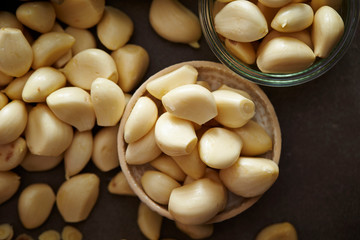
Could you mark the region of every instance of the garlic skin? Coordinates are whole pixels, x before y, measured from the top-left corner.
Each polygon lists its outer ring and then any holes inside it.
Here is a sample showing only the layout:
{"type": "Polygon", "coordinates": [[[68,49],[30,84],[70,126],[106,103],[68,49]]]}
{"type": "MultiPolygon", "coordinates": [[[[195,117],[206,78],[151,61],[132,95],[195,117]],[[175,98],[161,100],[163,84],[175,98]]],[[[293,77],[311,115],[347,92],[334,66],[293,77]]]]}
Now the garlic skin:
{"type": "Polygon", "coordinates": [[[150,23],[155,32],[165,39],[172,42],[179,43],[184,43],[196,48],[200,47],[198,42],[202,34],[199,18],[192,12],[183,5],[177,0],[153,0],[150,7],[149,17],[150,23]]]}
{"type": "Polygon", "coordinates": [[[252,42],[262,38],[268,33],[268,29],[267,22],[264,16],[260,10],[256,5],[249,1],[234,1],[229,3],[222,9],[219,12],[215,17],[214,20],[216,32],[229,39],[240,42],[252,42]]]}
{"type": "Polygon", "coordinates": [[[312,27],[312,38],[314,45],[314,52],[317,57],[324,58],[328,56],[335,46],[340,40],[344,33],[344,23],[341,17],[337,12],[337,11],[332,8],[328,6],[323,6],[317,10],[314,17],[314,21],[312,27]]]}

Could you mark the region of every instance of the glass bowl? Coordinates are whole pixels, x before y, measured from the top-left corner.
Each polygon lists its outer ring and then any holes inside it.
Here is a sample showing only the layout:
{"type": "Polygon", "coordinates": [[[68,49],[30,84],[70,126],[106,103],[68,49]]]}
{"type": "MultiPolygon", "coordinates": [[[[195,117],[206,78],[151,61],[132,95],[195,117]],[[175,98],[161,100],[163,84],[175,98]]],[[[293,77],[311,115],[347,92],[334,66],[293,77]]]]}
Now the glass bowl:
{"type": "Polygon", "coordinates": [[[279,87],[285,87],[298,85],[315,79],[322,75],[334,66],[344,55],[348,49],[356,33],[357,26],[359,21],[360,9],[360,4],[359,0],[344,0],[340,13],[344,21],[345,29],[343,36],[327,58],[321,59],[317,58],[313,65],[303,71],[287,74],[262,73],[256,66],[250,66],[242,62],[235,57],[228,51],[216,32],[215,32],[213,10],[215,0],[199,0],[198,4],[200,21],[204,36],[210,48],[219,60],[230,69],[241,76],[257,84],[266,86],[279,87]]]}

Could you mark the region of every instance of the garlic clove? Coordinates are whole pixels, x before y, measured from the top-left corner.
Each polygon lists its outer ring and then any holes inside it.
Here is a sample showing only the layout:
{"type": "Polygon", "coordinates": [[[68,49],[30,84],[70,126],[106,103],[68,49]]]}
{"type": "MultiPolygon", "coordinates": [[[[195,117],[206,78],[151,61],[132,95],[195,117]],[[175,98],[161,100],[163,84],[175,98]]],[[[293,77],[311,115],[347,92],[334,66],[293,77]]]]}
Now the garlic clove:
{"type": "Polygon", "coordinates": [[[151,239],[159,239],[163,217],[150,209],[149,207],[142,202],[140,202],[138,209],[137,224],[141,232],[146,238],[151,239]]]}
{"type": "Polygon", "coordinates": [[[8,28],[8,27],[12,28],[16,28],[22,31],[23,31],[24,28],[21,22],[19,21],[14,13],[7,11],[1,11],[0,14],[0,28],[8,28]]]}
{"type": "Polygon", "coordinates": [[[152,161],[151,160],[150,165],[161,172],[166,174],[176,180],[181,182],[185,180],[186,175],[174,160],[174,159],[169,156],[168,156],[164,154],[161,155],[152,161]]]}
{"type": "Polygon", "coordinates": [[[62,161],[64,157],[63,153],[57,156],[51,156],[35,155],[28,151],[24,159],[21,163],[21,167],[25,169],[26,171],[31,172],[36,172],[47,171],[52,169],[59,165],[62,161]]]}
{"type": "MultiPolygon", "coordinates": [[[[22,95],[23,89],[28,79],[32,74],[35,71],[31,70],[24,75],[20,77],[18,77],[11,81],[3,91],[10,99],[15,100],[23,100],[22,95]]],[[[1,106],[0,108],[1,110],[1,106]]]]}
{"type": "Polygon", "coordinates": [[[331,7],[337,11],[339,11],[341,7],[343,0],[311,0],[310,5],[313,9],[315,13],[319,8],[321,8],[323,6],[327,6],[331,7]]]}
{"type": "Polygon", "coordinates": [[[284,6],[296,0],[259,0],[260,3],[268,7],[273,8],[279,8],[284,6]]]}
{"type": "Polygon", "coordinates": [[[10,224],[4,223],[5,224],[0,224],[0,239],[3,240],[12,240],[13,238],[14,232],[13,228],[10,224]]]}
{"type": "Polygon", "coordinates": [[[0,171],[0,205],[10,199],[17,191],[20,185],[20,178],[16,173],[9,171],[0,171]]]}
{"type": "Polygon", "coordinates": [[[24,159],[27,152],[27,147],[25,139],[21,137],[20,137],[14,141],[7,144],[0,144],[0,171],[6,171],[11,170],[18,166],[23,160],[24,159]]]}
{"type": "Polygon", "coordinates": [[[87,29],[82,29],[69,26],[65,28],[65,32],[69,34],[75,38],[75,42],[71,49],[72,53],[74,56],[78,53],[82,51],[87,49],[96,48],[96,39],[92,33],[87,29]]]}
{"type": "Polygon", "coordinates": [[[263,228],[256,236],[255,240],[274,240],[278,239],[297,240],[298,238],[297,233],[295,228],[291,223],[287,222],[279,222],[281,223],[277,223],[269,225],[263,228]]]}
{"type": "Polygon", "coordinates": [[[229,52],[231,53],[237,58],[245,63],[250,65],[255,63],[256,56],[254,47],[253,47],[252,43],[246,42],[237,42],[229,39],[225,39],[225,45],[229,52]]]}
{"type": "Polygon", "coordinates": [[[174,160],[183,171],[184,173],[194,179],[198,179],[202,177],[205,173],[206,166],[204,162],[201,159],[199,153],[198,147],[195,147],[192,152],[186,155],[176,156],[171,156],[174,160]]]}
{"type": "Polygon", "coordinates": [[[121,195],[136,196],[136,195],[132,189],[131,188],[123,172],[121,171],[120,171],[113,177],[109,183],[107,188],[110,193],[115,194],[121,195]]]}
{"type": "Polygon", "coordinates": [[[208,238],[213,234],[214,230],[214,225],[212,224],[205,224],[193,225],[185,224],[178,222],[175,221],[176,227],[183,232],[193,239],[204,239],[208,238]]]}
{"type": "Polygon", "coordinates": [[[251,97],[246,91],[239,89],[231,87],[225,84],[223,84],[216,90],[228,90],[233,91],[241,95],[246,98],[250,99],[251,101],[251,97]]]}
{"type": "Polygon", "coordinates": [[[6,95],[2,92],[0,92],[0,110],[5,106],[8,104],[8,100],[7,95],[6,95]]]}
{"type": "Polygon", "coordinates": [[[69,225],[68,225],[64,227],[61,233],[61,238],[64,240],[81,240],[83,239],[83,235],[82,234],[78,229],[73,226],[69,225]]]}

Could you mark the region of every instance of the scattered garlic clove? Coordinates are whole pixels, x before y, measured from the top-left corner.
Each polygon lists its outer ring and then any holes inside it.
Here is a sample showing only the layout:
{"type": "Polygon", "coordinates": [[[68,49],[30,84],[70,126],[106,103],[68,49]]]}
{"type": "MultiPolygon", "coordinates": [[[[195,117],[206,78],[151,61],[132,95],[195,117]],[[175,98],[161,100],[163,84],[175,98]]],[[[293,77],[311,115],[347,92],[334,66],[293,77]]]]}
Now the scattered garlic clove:
{"type": "Polygon", "coordinates": [[[7,95],[6,95],[2,92],[0,92],[0,110],[5,106],[8,104],[8,100],[7,95]]]}
{"type": "Polygon", "coordinates": [[[96,40],[93,34],[87,29],[81,29],[73,27],[67,26],[69,27],[65,28],[65,32],[69,34],[74,37],[76,41],[75,42],[71,49],[72,50],[72,54],[75,55],[80,52],[87,49],[96,48],[96,40]]]}
{"type": "Polygon", "coordinates": [[[32,154],[32,153],[28,151],[24,159],[21,164],[21,167],[25,169],[26,171],[31,172],[38,172],[47,171],[52,169],[59,165],[62,161],[64,156],[65,155],[61,154],[57,156],[45,156],[32,154]]]}
{"type": "Polygon", "coordinates": [[[322,58],[326,58],[330,53],[342,37],[344,33],[344,23],[340,15],[332,8],[328,6],[323,6],[317,10],[314,17],[314,21],[312,27],[312,38],[314,45],[314,52],[316,56],[322,58]]]}
{"type": "Polygon", "coordinates": [[[200,138],[198,146],[199,150],[200,158],[207,166],[217,169],[223,169],[229,167],[236,162],[240,155],[241,150],[242,146],[242,141],[240,137],[235,133],[227,129],[218,127],[214,127],[206,131],[200,138]]]}
{"type": "Polygon", "coordinates": [[[125,158],[127,163],[133,165],[137,165],[144,164],[153,160],[159,156],[162,153],[161,150],[156,143],[155,136],[155,127],[153,127],[145,136],[136,141],[131,143],[127,146],[125,154],[125,158]]]}
{"type": "Polygon", "coordinates": [[[268,134],[263,127],[256,122],[252,120],[250,120],[247,124],[239,128],[233,129],[234,132],[239,135],[243,143],[241,151],[241,155],[246,156],[254,156],[259,155],[265,153],[270,150],[272,150],[272,140],[270,136],[268,134]]]}
{"type": "Polygon", "coordinates": [[[74,226],[66,225],[63,229],[61,233],[61,238],[64,240],[82,240],[83,238],[83,236],[81,232],[76,228],[74,226]]]}
{"type": "Polygon", "coordinates": [[[84,132],[75,131],[71,145],[67,148],[64,154],[64,158],[65,178],[68,179],[82,171],[83,169],[90,160],[92,154],[93,148],[93,137],[92,133],[89,129],[88,131],[82,131],[84,132]]]}
{"type": "Polygon", "coordinates": [[[49,32],[41,35],[36,39],[32,45],[33,55],[34,55],[34,59],[32,63],[32,68],[37,69],[41,67],[53,65],[56,61],[69,51],[74,43],[75,43],[75,39],[70,35],[66,33],[60,32],[49,32]]]}
{"type": "Polygon", "coordinates": [[[61,120],[68,124],[72,125],[80,131],[85,131],[90,130],[94,127],[95,123],[95,113],[90,94],[84,90],[78,87],[63,87],[53,92],[46,98],[46,102],[48,106],[55,115],[61,120]]]}
{"type": "Polygon", "coordinates": [[[0,111],[0,144],[6,144],[16,140],[23,132],[26,127],[28,120],[28,116],[26,108],[24,103],[20,100],[13,100],[3,107],[0,111]]]}
{"type": "Polygon", "coordinates": [[[282,223],[277,223],[269,225],[263,228],[256,236],[255,240],[275,240],[279,239],[296,240],[298,239],[297,233],[295,228],[291,223],[287,222],[280,222],[282,223]]]}
{"type": "Polygon", "coordinates": [[[45,102],[47,96],[56,90],[65,86],[66,82],[65,76],[58,70],[54,68],[50,67],[41,67],[34,71],[29,77],[26,82],[23,88],[22,95],[22,99],[26,102],[45,102]]]}
{"type": "Polygon", "coordinates": [[[255,112],[255,106],[254,102],[233,91],[229,90],[216,90],[211,93],[214,95],[218,110],[218,114],[214,119],[226,127],[235,128],[240,127],[244,125],[254,116],[255,112]]]}
{"type": "Polygon", "coordinates": [[[68,25],[72,27],[81,28],[83,29],[90,28],[96,25],[100,20],[102,18],[105,6],[105,0],[68,0],[64,1],[52,1],[56,14],[57,18],[68,25]]]}
{"type": "Polygon", "coordinates": [[[5,86],[7,85],[13,81],[13,76],[10,76],[0,71],[0,86],[3,87],[1,86],[5,86]]]}
{"type": "Polygon", "coordinates": [[[310,5],[314,11],[315,12],[320,8],[323,6],[327,6],[331,7],[337,11],[339,11],[341,8],[343,0],[311,0],[310,5]]]}
{"type": "Polygon", "coordinates": [[[128,42],[134,31],[134,25],[132,20],[127,14],[120,10],[111,6],[106,6],[102,17],[96,28],[97,30],[97,35],[100,41],[107,49],[111,50],[115,50],[123,46],[128,42]]]}
{"type": "Polygon", "coordinates": [[[121,171],[120,171],[112,178],[108,185],[108,191],[113,194],[124,195],[133,196],[137,196],[131,188],[123,172],[121,171]]]}
{"type": "Polygon", "coordinates": [[[181,86],[177,87],[171,90],[162,97],[162,103],[166,110],[173,115],[179,118],[194,122],[200,125],[203,124],[213,118],[217,115],[217,109],[214,97],[210,91],[204,87],[197,84],[188,84],[181,86]]]}
{"type": "Polygon", "coordinates": [[[115,63],[113,59],[108,53],[103,50],[99,49],[86,49],[75,55],[65,66],[62,70],[65,75],[70,83],[75,86],[82,88],[86,90],[90,90],[92,82],[99,77],[108,79],[117,83],[118,79],[118,74],[115,63]]]}
{"type": "Polygon", "coordinates": [[[216,90],[228,90],[233,91],[241,95],[246,98],[250,99],[251,101],[251,96],[245,91],[240,89],[231,87],[225,84],[223,84],[216,90]]]}
{"type": "Polygon", "coordinates": [[[7,11],[0,11],[0,28],[16,28],[22,31],[23,31],[24,28],[21,22],[19,21],[14,13],[7,11]]]}
{"type": "Polygon", "coordinates": [[[97,132],[94,137],[93,144],[92,160],[96,167],[102,171],[105,172],[109,171],[119,166],[119,163],[117,149],[117,143],[118,125],[110,127],[104,127],[97,132]]]}
{"type": "Polygon", "coordinates": [[[73,130],[71,126],[57,118],[51,110],[44,104],[38,104],[30,110],[28,119],[28,123],[25,132],[25,139],[26,139],[28,148],[30,152],[36,155],[51,156],[58,156],[66,150],[71,143],[73,136],[73,130]]]}
{"type": "Polygon", "coordinates": [[[271,27],[276,30],[280,32],[296,32],[301,31],[309,27],[313,23],[314,13],[312,9],[308,4],[302,3],[292,3],[287,5],[279,10],[273,19],[271,23],[271,27]]]}
{"type": "Polygon", "coordinates": [[[160,149],[166,154],[170,156],[176,156],[185,155],[191,153],[196,146],[198,140],[195,132],[193,124],[187,120],[181,119],[165,111],[158,119],[155,125],[155,136],[156,142],[160,149]]]}
{"type": "Polygon", "coordinates": [[[257,60],[257,65],[262,72],[269,73],[291,73],[301,71],[307,68],[312,65],[315,60],[315,55],[311,48],[303,42],[297,39],[290,37],[278,37],[271,40],[264,46],[262,50],[259,54],[257,60]]]}
{"type": "Polygon", "coordinates": [[[170,195],[173,189],[177,188],[181,186],[178,182],[171,177],[164,173],[158,171],[148,170],[146,171],[145,171],[141,178],[141,184],[144,191],[152,200],[160,204],[166,205],[169,201],[170,195]]]}
{"type": "Polygon", "coordinates": [[[0,171],[6,171],[11,170],[18,166],[23,160],[27,152],[27,147],[25,139],[21,137],[20,137],[14,141],[7,144],[0,144],[0,171]]]}
{"type": "Polygon", "coordinates": [[[148,83],[146,86],[147,91],[153,96],[157,98],[157,99],[161,99],[166,93],[175,88],[186,84],[195,84],[198,76],[198,72],[193,66],[187,65],[185,65],[181,67],[164,75],[157,78],[148,83]]]}
{"type": "Polygon", "coordinates": [[[191,46],[195,48],[200,47],[198,42],[202,34],[199,18],[195,14],[185,7],[182,3],[177,0],[153,0],[150,7],[149,17],[150,23],[155,32],[165,39],[172,42],[189,44],[191,46]]]}
{"type": "Polygon", "coordinates": [[[192,152],[186,155],[176,156],[171,156],[174,160],[183,171],[185,174],[193,178],[193,179],[197,179],[201,178],[204,174],[205,172],[206,166],[202,160],[201,159],[199,154],[198,147],[195,147],[192,152]]]}
{"type": "Polygon", "coordinates": [[[7,223],[3,224],[0,224],[0,239],[3,240],[12,240],[14,233],[13,227],[9,224],[5,224],[7,223]]]}
{"type": "Polygon", "coordinates": [[[152,161],[151,160],[150,165],[161,172],[166,174],[177,181],[181,181],[180,182],[184,181],[184,180],[186,176],[184,172],[182,170],[174,160],[174,159],[169,156],[168,156],[164,154],[161,155],[152,161]]]}
{"type": "Polygon", "coordinates": [[[22,95],[23,89],[28,79],[32,74],[35,71],[31,70],[24,75],[20,77],[15,78],[13,81],[11,81],[3,91],[10,99],[15,100],[23,100],[22,95]]]}
{"type": "Polygon", "coordinates": [[[39,235],[38,240],[60,240],[61,238],[60,233],[55,230],[47,230],[43,232],[39,235]]]}
{"type": "Polygon", "coordinates": [[[98,198],[99,192],[99,186],[100,182],[99,177],[92,173],[84,173],[75,176],[66,181],[62,184],[58,190],[56,197],[56,201],[57,207],[59,211],[65,222],[79,222],[84,220],[88,217],[92,210],[98,198]]]}
{"type": "Polygon", "coordinates": [[[124,94],[121,88],[117,84],[112,81],[105,78],[97,78],[92,82],[90,91],[91,100],[95,113],[97,124],[99,126],[113,126],[119,123],[121,117],[124,111],[125,107],[125,99],[124,94]]]}
{"type": "Polygon", "coordinates": [[[21,193],[18,200],[18,211],[21,222],[26,229],[33,229],[38,227],[42,225],[46,221],[50,214],[52,209],[55,202],[55,194],[51,187],[47,184],[41,183],[35,183],[37,184],[32,184],[26,187],[21,193]]]}
{"type": "Polygon", "coordinates": [[[151,239],[159,239],[163,217],[150,209],[149,207],[142,202],[140,202],[138,209],[137,224],[141,232],[146,238],[151,239]]]}
{"type": "Polygon", "coordinates": [[[116,64],[119,75],[118,83],[121,88],[124,92],[128,92],[132,91],[135,87],[141,80],[145,74],[148,68],[150,59],[147,51],[142,47],[138,45],[132,44],[128,44],[112,52],[111,55],[114,60],[116,64]]]}
{"type": "Polygon", "coordinates": [[[292,2],[294,0],[258,0],[260,3],[268,7],[275,8],[279,8],[284,6],[292,2]]]}
{"type": "Polygon", "coordinates": [[[0,53],[0,71],[4,74],[15,77],[19,77],[27,73],[31,66],[33,62],[33,58],[34,56],[32,48],[27,40],[21,31],[21,30],[14,28],[0,28],[0,49],[4,49],[0,53]]]}
{"type": "Polygon", "coordinates": [[[18,235],[15,240],[34,240],[30,235],[23,233],[19,235],[18,235]]]}
{"type": "Polygon", "coordinates": [[[205,224],[193,225],[185,224],[178,222],[175,221],[176,227],[180,230],[186,234],[192,239],[204,239],[208,238],[213,234],[214,230],[214,225],[212,224],[205,224]]]}
{"type": "Polygon", "coordinates": [[[153,128],[158,117],[158,109],[156,105],[152,99],[145,96],[143,96],[138,99],[130,113],[124,127],[124,138],[125,142],[130,143],[134,142],[138,140],[144,136],[153,128]]]}
{"type": "Polygon", "coordinates": [[[262,13],[256,5],[249,1],[234,1],[229,3],[215,16],[214,21],[216,32],[229,39],[240,42],[252,42],[262,38],[268,33],[268,28],[266,19],[262,13]]]}
{"type": "Polygon", "coordinates": [[[20,178],[16,173],[9,171],[0,171],[0,205],[8,200],[16,193],[19,188],[20,184],[20,178]]]}
{"type": "Polygon", "coordinates": [[[181,187],[175,188],[171,193],[168,206],[168,210],[175,221],[185,224],[189,224],[194,225],[203,224],[208,221],[224,208],[226,204],[227,200],[227,194],[225,189],[222,185],[207,178],[203,178],[205,179],[200,179],[188,184],[181,187]]]}
{"type": "Polygon", "coordinates": [[[250,65],[255,63],[256,54],[253,46],[252,43],[246,42],[237,42],[229,39],[225,39],[225,45],[228,51],[232,54],[237,58],[245,63],[250,65]]]}
{"type": "Polygon", "coordinates": [[[49,2],[39,1],[30,2],[22,3],[16,10],[16,16],[19,21],[27,27],[38,32],[43,33],[49,32],[52,28],[55,22],[56,16],[55,11],[53,5],[49,2]]]}
{"type": "Polygon", "coordinates": [[[270,188],[276,180],[278,176],[279,172],[278,165],[274,161],[267,159],[263,158],[245,157],[240,157],[237,162],[230,167],[225,169],[221,169],[219,174],[220,178],[227,189],[237,195],[248,198],[258,196],[262,194],[270,188]]]}

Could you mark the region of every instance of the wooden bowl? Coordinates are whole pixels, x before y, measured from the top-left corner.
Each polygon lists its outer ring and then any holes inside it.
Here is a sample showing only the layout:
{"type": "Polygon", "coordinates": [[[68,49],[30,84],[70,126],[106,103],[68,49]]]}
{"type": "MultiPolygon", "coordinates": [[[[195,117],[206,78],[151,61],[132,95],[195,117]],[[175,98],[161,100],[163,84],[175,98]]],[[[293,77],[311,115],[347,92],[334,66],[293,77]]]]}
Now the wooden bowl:
{"type": "MultiPolygon", "coordinates": [[[[122,117],[120,124],[118,135],[118,152],[121,168],[130,186],[139,198],[143,202],[154,211],[167,218],[173,220],[173,218],[169,212],[166,205],[160,205],[147,196],[142,187],[140,179],[145,171],[152,168],[150,164],[138,165],[128,165],[125,159],[125,152],[127,145],[123,137],[125,124],[128,118],[130,113],[139,97],[144,96],[151,96],[146,90],[147,83],[186,64],[194,66],[199,71],[198,80],[209,82],[212,91],[218,88],[223,84],[246,91],[250,95],[256,106],[256,113],[253,119],[261,125],[262,125],[273,140],[273,150],[261,156],[272,160],[278,164],[279,163],[281,148],[281,133],[277,117],[273,107],[271,103],[263,91],[256,85],[237,75],[220,63],[205,61],[191,61],[173,65],[162,70],[153,75],[140,86],[129,101],[122,117]]],[[[233,194],[229,192],[227,205],[225,209],[210,220],[209,223],[220,222],[233,217],[246,210],[259,200],[261,196],[249,198],[244,198],[233,194]]]]}

